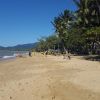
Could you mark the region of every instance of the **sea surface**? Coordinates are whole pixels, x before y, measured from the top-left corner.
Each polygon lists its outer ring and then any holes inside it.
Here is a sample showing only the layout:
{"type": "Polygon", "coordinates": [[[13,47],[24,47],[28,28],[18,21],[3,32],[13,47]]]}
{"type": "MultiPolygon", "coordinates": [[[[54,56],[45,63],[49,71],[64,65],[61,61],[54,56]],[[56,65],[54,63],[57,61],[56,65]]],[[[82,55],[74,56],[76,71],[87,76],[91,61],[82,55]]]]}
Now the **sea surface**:
{"type": "Polygon", "coordinates": [[[16,55],[19,54],[28,54],[28,51],[12,51],[4,50],[0,50],[0,60],[6,60],[7,59],[16,58],[16,55]]]}

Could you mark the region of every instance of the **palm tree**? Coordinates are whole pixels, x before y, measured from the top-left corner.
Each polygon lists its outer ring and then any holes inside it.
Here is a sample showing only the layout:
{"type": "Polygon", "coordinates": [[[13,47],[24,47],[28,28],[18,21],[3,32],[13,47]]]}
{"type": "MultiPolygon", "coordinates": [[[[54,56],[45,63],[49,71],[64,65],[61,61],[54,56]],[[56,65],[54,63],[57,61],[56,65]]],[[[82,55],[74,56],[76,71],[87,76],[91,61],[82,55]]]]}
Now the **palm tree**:
{"type": "Polygon", "coordinates": [[[96,26],[100,26],[100,0],[73,0],[77,6],[78,8],[77,12],[78,16],[78,23],[81,27],[81,25],[85,27],[91,27],[96,26]]]}
{"type": "Polygon", "coordinates": [[[86,36],[87,41],[89,41],[88,44],[89,45],[91,45],[92,49],[91,49],[92,51],[95,47],[95,45],[98,41],[98,39],[100,43],[100,31],[97,30],[100,29],[100,0],[73,0],[77,6],[78,7],[77,14],[78,21],[76,22],[78,22],[78,26],[82,28],[80,29],[84,29],[87,31],[82,34],[85,34],[86,36]]]}
{"type": "Polygon", "coordinates": [[[68,10],[66,10],[57,17],[55,17],[53,22],[52,23],[55,28],[56,34],[57,32],[59,37],[60,37],[64,51],[66,50],[66,42],[68,38],[68,31],[70,27],[70,21],[72,21],[73,17],[71,12],[68,10]]]}
{"type": "Polygon", "coordinates": [[[85,26],[83,27],[88,26],[89,23],[88,18],[89,14],[88,16],[89,12],[88,5],[89,0],[73,0],[77,6],[78,8],[78,10],[76,11],[78,18],[77,16],[78,20],[77,24],[81,25],[79,26],[85,26]]]}
{"type": "Polygon", "coordinates": [[[94,26],[100,26],[100,1],[98,0],[93,0],[89,1],[88,7],[90,12],[89,11],[91,25],[94,26]]]}

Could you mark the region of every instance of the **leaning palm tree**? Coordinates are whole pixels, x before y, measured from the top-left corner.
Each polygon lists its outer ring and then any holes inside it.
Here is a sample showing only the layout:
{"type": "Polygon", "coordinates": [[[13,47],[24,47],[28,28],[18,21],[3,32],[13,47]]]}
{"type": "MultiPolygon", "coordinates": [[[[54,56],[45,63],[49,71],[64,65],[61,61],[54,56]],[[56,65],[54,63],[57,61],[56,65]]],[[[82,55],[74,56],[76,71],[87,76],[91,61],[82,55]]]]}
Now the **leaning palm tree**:
{"type": "Polygon", "coordinates": [[[68,31],[70,27],[70,22],[73,18],[72,13],[68,10],[66,10],[57,17],[55,17],[53,22],[52,23],[55,28],[56,33],[58,33],[58,35],[61,40],[64,52],[66,49],[66,42],[68,38],[68,31]]]}

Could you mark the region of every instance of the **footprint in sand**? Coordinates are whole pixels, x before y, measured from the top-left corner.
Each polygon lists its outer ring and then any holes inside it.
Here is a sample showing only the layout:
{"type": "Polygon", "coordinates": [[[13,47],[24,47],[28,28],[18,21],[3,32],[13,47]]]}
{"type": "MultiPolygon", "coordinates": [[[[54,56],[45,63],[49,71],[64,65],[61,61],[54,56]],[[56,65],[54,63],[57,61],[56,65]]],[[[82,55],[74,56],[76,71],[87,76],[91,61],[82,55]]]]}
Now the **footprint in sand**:
{"type": "Polygon", "coordinates": [[[89,93],[88,98],[92,98],[93,100],[94,97],[91,93],[90,95],[89,93]]]}
{"type": "Polygon", "coordinates": [[[45,96],[41,96],[42,100],[44,97],[45,96]]]}
{"type": "Polygon", "coordinates": [[[23,88],[21,89],[20,90],[20,91],[24,91],[24,88],[23,88]]]}
{"type": "Polygon", "coordinates": [[[25,83],[28,84],[28,82],[25,83]]]}
{"type": "Polygon", "coordinates": [[[21,83],[18,83],[19,86],[21,86],[21,83]]]}
{"type": "Polygon", "coordinates": [[[52,99],[53,100],[55,99],[55,96],[53,96],[52,99]]]}
{"type": "Polygon", "coordinates": [[[11,99],[12,99],[11,95],[10,98],[11,99]]]}

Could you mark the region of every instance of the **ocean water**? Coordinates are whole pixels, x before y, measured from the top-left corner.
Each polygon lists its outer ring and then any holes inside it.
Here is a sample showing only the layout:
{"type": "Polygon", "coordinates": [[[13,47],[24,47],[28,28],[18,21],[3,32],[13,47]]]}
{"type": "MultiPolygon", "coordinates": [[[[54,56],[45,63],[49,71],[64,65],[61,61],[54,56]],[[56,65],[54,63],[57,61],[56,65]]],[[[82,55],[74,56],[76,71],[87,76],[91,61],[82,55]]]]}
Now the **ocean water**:
{"type": "Polygon", "coordinates": [[[27,51],[12,51],[4,50],[0,50],[0,60],[11,59],[12,58],[16,58],[16,54],[27,54],[29,52],[27,51]]]}

